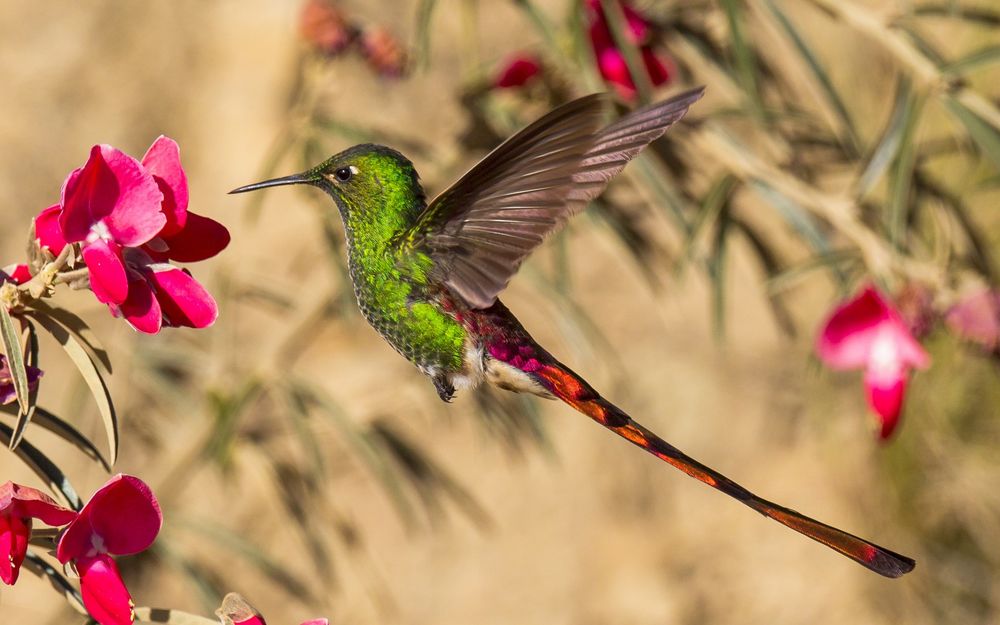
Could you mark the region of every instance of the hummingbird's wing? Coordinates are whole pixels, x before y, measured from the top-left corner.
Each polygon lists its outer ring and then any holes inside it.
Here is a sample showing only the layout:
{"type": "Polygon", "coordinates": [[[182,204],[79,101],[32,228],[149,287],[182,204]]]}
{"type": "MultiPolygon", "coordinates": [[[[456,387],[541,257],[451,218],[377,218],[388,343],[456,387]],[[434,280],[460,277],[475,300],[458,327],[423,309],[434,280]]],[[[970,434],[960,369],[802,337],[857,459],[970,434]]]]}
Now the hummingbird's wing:
{"type": "Polygon", "coordinates": [[[703,95],[703,87],[665,101],[644,107],[603,128],[607,101],[602,94],[586,96],[559,107],[508,139],[426,207],[406,239],[433,258],[437,277],[472,308],[486,308],[492,304],[525,259],[546,237],[556,231],[569,217],[581,211],[641,149],[660,136],[687,112],[689,106],[703,95]]]}

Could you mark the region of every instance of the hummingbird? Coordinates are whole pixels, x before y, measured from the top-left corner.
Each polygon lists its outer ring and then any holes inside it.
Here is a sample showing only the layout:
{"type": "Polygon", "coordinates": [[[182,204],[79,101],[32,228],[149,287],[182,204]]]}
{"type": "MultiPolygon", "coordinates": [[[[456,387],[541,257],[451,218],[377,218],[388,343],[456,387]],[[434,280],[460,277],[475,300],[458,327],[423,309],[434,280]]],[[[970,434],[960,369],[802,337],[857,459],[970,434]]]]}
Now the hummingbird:
{"type": "Polygon", "coordinates": [[[397,351],[431,379],[441,400],[450,401],[457,391],[485,382],[506,390],[558,399],[658,458],[762,514],[850,558],[880,575],[896,578],[914,569],[914,560],[762,498],[666,442],[602,396],[590,384],[538,344],[498,297],[526,258],[572,216],[582,211],[642,149],[665,133],[704,94],[702,87],[638,109],[608,124],[608,95],[591,94],[559,106],[501,144],[429,203],[412,162],[397,151],[381,145],[364,144],[351,147],[304,172],[239,187],[229,193],[240,193],[284,185],[309,185],[325,191],[334,201],[345,226],[349,269],[357,301],[365,319],[397,351]]]}

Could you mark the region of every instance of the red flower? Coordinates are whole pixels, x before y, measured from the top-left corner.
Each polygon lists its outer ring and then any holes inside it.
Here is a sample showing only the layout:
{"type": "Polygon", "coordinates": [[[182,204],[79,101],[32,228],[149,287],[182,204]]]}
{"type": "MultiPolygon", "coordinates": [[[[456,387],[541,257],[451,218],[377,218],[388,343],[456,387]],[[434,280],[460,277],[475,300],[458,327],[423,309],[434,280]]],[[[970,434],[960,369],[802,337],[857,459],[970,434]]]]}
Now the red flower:
{"type": "MultiPolygon", "coordinates": [[[[266,625],[265,621],[258,611],[254,608],[238,593],[229,593],[224,598],[222,604],[216,613],[223,625],[266,625]]],[[[304,621],[301,625],[329,625],[328,619],[322,618],[304,621]]]]}
{"type": "MultiPolygon", "coordinates": [[[[636,94],[636,86],[628,70],[624,54],[616,45],[605,13],[600,0],[587,0],[586,4],[589,24],[588,30],[599,71],[604,79],[613,85],[616,90],[623,99],[632,100],[636,94]]],[[[669,82],[674,72],[668,60],[657,55],[650,44],[652,25],[644,15],[630,6],[626,1],[620,4],[627,23],[626,37],[638,47],[650,83],[655,87],[669,82]]]]}
{"type": "Polygon", "coordinates": [[[167,261],[194,262],[213,257],[228,245],[230,237],[225,227],[213,220],[188,211],[189,195],[186,176],[180,162],[178,145],[171,139],[161,136],[150,146],[141,163],[110,146],[94,146],[86,167],[72,173],[65,183],[62,204],[46,208],[34,220],[37,245],[56,256],[67,243],[81,242],[83,259],[89,270],[91,288],[100,301],[107,303],[113,314],[123,316],[136,330],[155,334],[164,326],[205,327],[212,324],[218,315],[217,304],[210,294],[186,272],[172,265],[167,261]]]}
{"type": "Polygon", "coordinates": [[[869,404],[881,420],[880,438],[886,439],[892,434],[901,412],[910,368],[927,368],[930,360],[926,352],[914,338],[898,311],[890,305],[874,287],[866,286],[855,298],[839,306],[825,323],[817,340],[816,349],[821,360],[834,369],[865,369],[864,382],[869,404]]]}
{"type": "Polygon", "coordinates": [[[0,269],[0,284],[9,281],[19,285],[28,282],[32,277],[29,268],[26,264],[12,264],[0,269]]]}
{"type": "Polygon", "coordinates": [[[371,68],[381,75],[388,77],[398,77],[402,75],[405,69],[406,55],[402,45],[387,28],[379,26],[364,29],[361,34],[359,42],[361,52],[371,68]]]}
{"type": "Polygon", "coordinates": [[[498,88],[505,88],[522,87],[542,72],[542,66],[535,55],[523,53],[518,53],[512,57],[508,58],[493,81],[493,87],[498,88]]]}
{"type": "Polygon", "coordinates": [[[32,519],[38,519],[50,526],[60,526],[71,522],[76,516],[76,512],[60,506],[48,496],[38,490],[9,482],[0,485],[0,581],[12,586],[17,580],[20,567],[26,555],[32,519]]]}
{"type": "Polygon", "coordinates": [[[152,544],[162,525],[162,515],[157,501],[147,485],[136,477],[118,474],[99,489],[66,529],[59,541],[56,552],[57,557],[63,564],[73,561],[80,575],[82,600],[90,615],[102,625],[130,625],[134,620],[131,597],[111,555],[129,555],[143,551],[152,544]]]}

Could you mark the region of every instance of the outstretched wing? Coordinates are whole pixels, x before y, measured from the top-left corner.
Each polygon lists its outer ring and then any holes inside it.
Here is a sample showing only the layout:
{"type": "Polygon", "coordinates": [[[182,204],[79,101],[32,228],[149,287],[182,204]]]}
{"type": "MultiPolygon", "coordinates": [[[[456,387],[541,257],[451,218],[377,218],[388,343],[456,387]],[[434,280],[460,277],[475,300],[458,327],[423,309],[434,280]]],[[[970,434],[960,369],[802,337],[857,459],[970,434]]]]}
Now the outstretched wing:
{"type": "Polygon", "coordinates": [[[701,88],[636,111],[602,129],[607,99],[600,93],[575,100],[552,111],[499,146],[469,172],[429,204],[407,238],[434,259],[437,277],[472,308],[489,308],[528,255],[571,216],[581,211],[641,149],[664,133],[704,93],[701,88]]]}

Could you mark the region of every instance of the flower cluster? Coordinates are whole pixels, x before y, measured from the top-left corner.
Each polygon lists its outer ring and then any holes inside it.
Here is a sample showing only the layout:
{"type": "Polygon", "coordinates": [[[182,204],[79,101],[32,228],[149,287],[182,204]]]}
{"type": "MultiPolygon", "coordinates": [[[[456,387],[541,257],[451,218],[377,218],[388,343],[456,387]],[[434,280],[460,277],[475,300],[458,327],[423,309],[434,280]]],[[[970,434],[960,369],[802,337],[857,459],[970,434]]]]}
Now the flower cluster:
{"type": "Polygon", "coordinates": [[[26,555],[32,520],[37,519],[53,527],[66,526],[57,544],[56,557],[64,564],[73,563],[80,576],[82,598],[87,611],[101,625],[131,625],[135,619],[132,600],[111,555],[128,555],[143,551],[152,544],[162,525],[162,515],[157,501],[147,485],[136,477],[118,474],[102,486],[79,512],[59,506],[48,496],[34,489],[7,482],[0,487],[0,580],[7,584],[14,584],[26,555]]]}
{"type": "MultiPolygon", "coordinates": [[[[637,89],[629,70],[624,53],[616,44],[601,0],[585,0],[587,16],[588,33],[598,68],[603,78],[614,87],[620,96],[626,100],[634,100],[637,89]]],[[[645,71],[651,84],[655,87],[668,83],[672,78],[674,71],[668,59],[657,54],[652,47],[653,26],[649,19],[633,7],[625,0],[621,0],[620,4],[626,23],[625,36],[638,48],[645,71]]]]}
{"type": "Polygon", "coordinates": [[[147,333],[156,333],[164,326],[206,327],[216,321],[218,310],[215,300],[189,273],[173,265],[169,261],[194,262],[213,257],[228,245],[230,238],[226,228],[213,220],[188,211],[189,194],[186,177],[180,162],[179,148],[172,139],[161,136],[152,145],[140,161],[109,145],[94,145],[86,164],[69,175],[63,186],[60,203],[43,210],[33,221],[38,248],[55,257],[68,245],[79,244],[82,259],[88,270],[89,286],[99,301],[108,305],[113,314],[122,316],[134,329],[147,333]]]}
{"type": "Polygon", "coordinates": [[[388,77],[398,77],[403,74],[406,66],[406,55],[400,42],[388,29],[382,26],[364,27],[350,20],[344,12],[331,0],[309,0],[304,4],[300,19],[300,34],[303,40],[318,53],[331,57],[344,53],[354,45],[371,68],[380,75],[388,77]]]}

